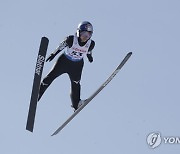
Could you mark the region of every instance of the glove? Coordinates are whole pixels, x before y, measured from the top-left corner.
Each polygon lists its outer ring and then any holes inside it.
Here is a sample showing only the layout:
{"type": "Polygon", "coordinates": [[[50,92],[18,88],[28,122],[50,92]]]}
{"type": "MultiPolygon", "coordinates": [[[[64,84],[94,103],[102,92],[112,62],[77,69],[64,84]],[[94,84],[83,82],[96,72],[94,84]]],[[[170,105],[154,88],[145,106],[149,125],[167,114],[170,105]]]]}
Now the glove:
{"type": "Polygon", "coordinates": [[[94,62],[93,61],[93,58],[91,54],[88,54],[87,56],[90,63],[94,62]]]}
{"type": "Polygon", "coordinates": [[[47,57],[46,62],[48,62],[49,60],[49,62],[53,60],[55,56],[55,54],[51,53],[53,54],[50,54],[48,58],[47,57]]]}

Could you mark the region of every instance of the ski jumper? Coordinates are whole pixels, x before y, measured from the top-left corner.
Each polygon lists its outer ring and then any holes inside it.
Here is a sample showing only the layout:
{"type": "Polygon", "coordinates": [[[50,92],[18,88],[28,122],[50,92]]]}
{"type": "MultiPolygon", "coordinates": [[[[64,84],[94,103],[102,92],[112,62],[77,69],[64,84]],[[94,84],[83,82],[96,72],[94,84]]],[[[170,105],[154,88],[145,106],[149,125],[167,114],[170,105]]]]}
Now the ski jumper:
{"type": "Polygon", "coordinates": [[[67,49],[58,59],[52,69],[48,74],[42,81],[40,87],[38,100],[40,100],[40,99],[45,91],[49,86],[56,78],[64,73],[67,73],[70,79],[71,83],[71,92],[70,97],[71,95],[72,106],[76,109],[77,109],[79,101],[80,101],[80,93],[81,87],[80,83],[82,71],[84,63],[83,56],[84,58],[85,54],[90,62],[93,62],[92,51],[95,45],[94,41],[90,39],[89,40],[85,42],[81,42],[79,36],[78,38],[76,34],[75,35],[71,35],[66,38],[65,39],[59,46],[57,49],[53,54],[55,56],[61,51],[65,48],[67,48],[67,49]]]}

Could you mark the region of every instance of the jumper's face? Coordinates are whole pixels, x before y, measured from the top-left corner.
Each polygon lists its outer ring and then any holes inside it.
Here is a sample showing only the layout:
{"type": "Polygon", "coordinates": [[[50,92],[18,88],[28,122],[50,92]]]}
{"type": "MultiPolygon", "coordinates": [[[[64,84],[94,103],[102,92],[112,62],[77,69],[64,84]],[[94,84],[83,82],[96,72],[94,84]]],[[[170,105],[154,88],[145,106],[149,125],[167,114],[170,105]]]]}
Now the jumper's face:
{"type": "Polygon", "coordinates": [[[80,38],[82,42],[85,42],[91,38],[92,34],[92,32],[86,31],[82,31],[84,32],[80,32],[80,38]]]}

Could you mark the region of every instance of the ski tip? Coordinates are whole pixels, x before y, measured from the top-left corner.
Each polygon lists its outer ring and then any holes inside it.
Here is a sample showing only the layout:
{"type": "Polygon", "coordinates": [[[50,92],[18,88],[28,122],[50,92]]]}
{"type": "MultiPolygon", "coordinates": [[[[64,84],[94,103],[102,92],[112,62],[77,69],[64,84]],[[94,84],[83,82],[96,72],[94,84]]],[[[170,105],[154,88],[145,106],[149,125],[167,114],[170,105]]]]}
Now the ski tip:
{"type": "Polygon", "coordinates": [[[43,35],[42,40],[46,40],[48,41],[50,40],[46,37],[44,36],[43,35]]]}
{"type": "Polygon", "coordinates": [[[56,133],[54,133],[50,136],[52,136],[56,135],[56,133]]]}
{"type": "Polygon", "coordinates": [[[132,52],[129,52],[128,55],[132,55],[132,52]]]}
{"type": "Polygon", "coordinates": [[[57,135],[59,131],[57,130],[52,134],[50,135],[52,136],[57,135]]]}

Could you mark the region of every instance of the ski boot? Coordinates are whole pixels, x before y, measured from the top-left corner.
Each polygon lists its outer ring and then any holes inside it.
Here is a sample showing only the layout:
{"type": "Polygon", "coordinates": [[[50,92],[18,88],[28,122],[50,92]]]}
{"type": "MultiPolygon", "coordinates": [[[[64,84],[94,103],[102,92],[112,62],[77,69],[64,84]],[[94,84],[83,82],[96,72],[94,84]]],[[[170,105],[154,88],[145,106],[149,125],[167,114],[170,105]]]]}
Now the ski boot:
{"type": "Polygon", "coordinates": [[[85,100],[80,100],[77,107],[74,107],[72,104],[71,106],[74,110],[74,112],[79,108],[85,103],[85,100]]]}

